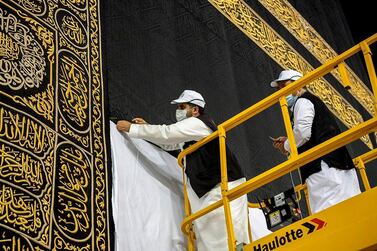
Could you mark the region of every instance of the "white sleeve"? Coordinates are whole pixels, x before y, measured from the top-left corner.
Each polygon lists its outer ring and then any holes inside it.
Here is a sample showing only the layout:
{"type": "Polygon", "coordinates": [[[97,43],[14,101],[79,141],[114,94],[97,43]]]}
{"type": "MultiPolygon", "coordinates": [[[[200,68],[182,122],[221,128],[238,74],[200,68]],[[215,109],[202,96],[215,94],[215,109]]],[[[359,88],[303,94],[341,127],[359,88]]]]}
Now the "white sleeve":
{"type": "MultiPolygon", "coordinates": [[[[314,105],[311,101],[305,98],[299,98],[296,103],[294,107],[294,111],[293,132],[294,136],[297,147],[300,147],[310,139],[311,135],[312,126],[315,113],[314,105]]],[[[284,144],[284,149],[290,152],[290,147],[289,142],[287,139],[284,144]]]]}
{"type": "Polygon", "coordinates": [[[160,125],[138,124],[132,124],[128,133],[130,137],[144,139],[159,145],[166,149],[167,146],[161,146],[164,145],[176,145],[180,143],[192,141],[197,141],[211,134],[212,130],[205,125],[199,118],[191,117],[170,125],[160,125]]]}
{"type": "Polygon", "coordinates": [[[163,150],[167,151],[182,150],[183,150],[183,147],[184,143],[181,143],[177,144],[155,144],[157,145],[163,149],[163,150]]]}

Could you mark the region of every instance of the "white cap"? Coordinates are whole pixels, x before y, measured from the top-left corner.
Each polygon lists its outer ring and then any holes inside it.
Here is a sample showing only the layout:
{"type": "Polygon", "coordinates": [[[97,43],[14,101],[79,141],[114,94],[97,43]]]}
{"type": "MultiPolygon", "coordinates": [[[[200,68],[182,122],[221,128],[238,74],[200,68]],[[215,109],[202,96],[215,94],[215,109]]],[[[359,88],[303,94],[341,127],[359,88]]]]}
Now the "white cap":
{"type": "Polygon", "coordinates": [[[278,82],[282,81],[291,80],[296,80],[303,76],[302,75],[300,72],[293,70],[287,69],[289,70],[283,70],[279,75],[278,79],[276,79],[270,83],[271,88],[272,87],[276,87],[278,86],[278,82]]]}
{"type": "Polygon", "coordinates": [[[184,90],[180,96],[179,97],[179,98],[172,101],[171,100],[171,104],[175,104],[186,103],[194,104],[200,107],[204,108],[205,104],[204,98],[203,98],[201,94],[195,91],[191,90],[184,90]]]}

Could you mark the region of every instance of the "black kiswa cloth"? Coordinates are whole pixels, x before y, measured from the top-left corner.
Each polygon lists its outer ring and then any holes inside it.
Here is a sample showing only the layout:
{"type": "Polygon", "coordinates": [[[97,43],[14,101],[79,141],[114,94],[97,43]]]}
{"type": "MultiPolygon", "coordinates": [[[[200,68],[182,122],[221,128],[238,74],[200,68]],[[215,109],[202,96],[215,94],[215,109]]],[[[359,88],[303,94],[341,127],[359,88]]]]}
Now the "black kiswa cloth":
{"type": "Polygon", "coordinates": [[[132,112],[123,112],[118,109],[115,109],[110,112],[109,120],[115,123],[115,125],[118,121],[122,120],[126,120],[131,122],[134,117],[135,119],[135,116],[133,116],[132,112]]]}

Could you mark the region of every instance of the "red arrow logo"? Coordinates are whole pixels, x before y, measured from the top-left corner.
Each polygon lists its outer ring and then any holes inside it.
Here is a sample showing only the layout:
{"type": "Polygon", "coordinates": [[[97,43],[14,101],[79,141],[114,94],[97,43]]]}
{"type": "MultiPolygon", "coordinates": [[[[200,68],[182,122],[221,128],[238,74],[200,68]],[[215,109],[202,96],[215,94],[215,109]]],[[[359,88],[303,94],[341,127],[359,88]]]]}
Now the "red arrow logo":
{"type": "Polygon", "coordinates": [[[312,233],[315,230],[319,230],[325,226],[326,226],[326,222],[323,221],[317,218],[315,218],[311,220],[309,220],[317,225],[317,229],[316,226],[308,222],[304,222],[302,225],[309,229],[307,233],[308,234],[312,233]]]}
{"type": "Polygon", "coordinates": [[[327,223],[317,218],[315,218],[311,220],[313,222],[317,224],[318,226],[316,230],[321,230],[319,229],[323,228],[326,224],[327,223]]]}

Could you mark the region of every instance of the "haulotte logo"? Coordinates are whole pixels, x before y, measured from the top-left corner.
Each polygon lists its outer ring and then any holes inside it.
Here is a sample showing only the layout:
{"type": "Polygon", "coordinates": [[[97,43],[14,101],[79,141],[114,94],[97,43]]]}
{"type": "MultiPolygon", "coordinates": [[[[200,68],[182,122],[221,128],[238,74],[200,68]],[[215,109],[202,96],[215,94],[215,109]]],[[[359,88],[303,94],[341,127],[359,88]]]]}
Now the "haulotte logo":
{"type": "Polygon", "coordinates": [[[301,224],[304,228],[300,227],[296,229],[292,229],[289,231],[285,232],[285,234],[281,235],[277,235],[275,236],[273,241],[269,241],[268,243],[260,244],[253,246],[253,250],[256,251],[270,251],[286,245],[287,244],[295,241],[303,237],[321,229],[326,226],[326,222],[323,221],[317,218],[312,219],[301,224]]]}

